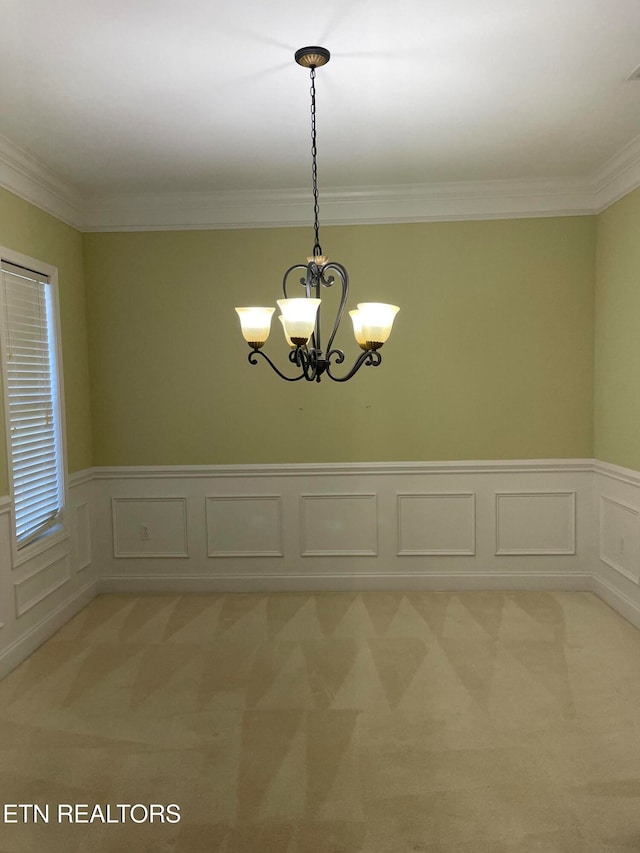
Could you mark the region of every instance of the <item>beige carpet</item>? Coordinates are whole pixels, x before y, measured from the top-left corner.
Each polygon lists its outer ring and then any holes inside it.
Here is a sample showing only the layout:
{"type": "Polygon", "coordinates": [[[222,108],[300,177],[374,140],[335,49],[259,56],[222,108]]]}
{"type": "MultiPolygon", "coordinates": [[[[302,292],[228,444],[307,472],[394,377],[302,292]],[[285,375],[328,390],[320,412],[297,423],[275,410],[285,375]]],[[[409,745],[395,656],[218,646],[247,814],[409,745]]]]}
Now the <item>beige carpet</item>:
{"type": "Polygon", "coordinates": [[[0,804],[49,804],[50,822],[0,824],[1,853],[84,853],[88,851],[215,853],[552,853],[640,852],[640,633],[592,595],[585,593],[339,593],[310,595],[100,596],[0,685],[0,804]],[[56,823],[58,804],[180,805],[180,823],[56,823]]]}

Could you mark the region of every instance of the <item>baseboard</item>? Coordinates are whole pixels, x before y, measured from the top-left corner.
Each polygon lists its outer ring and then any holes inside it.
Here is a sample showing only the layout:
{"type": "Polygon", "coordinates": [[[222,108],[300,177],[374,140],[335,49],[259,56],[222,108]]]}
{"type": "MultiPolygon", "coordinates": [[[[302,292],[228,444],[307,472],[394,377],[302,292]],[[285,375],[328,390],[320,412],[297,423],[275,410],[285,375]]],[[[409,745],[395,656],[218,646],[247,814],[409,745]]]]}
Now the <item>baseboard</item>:
{"type": "Polygon", "coordinates": [[[640,604],[629,597],[620,590],[610,584],[605,580],[597,575],[593,575],[593,592],[603,601],[635,627],[640,629],[640,604]]]}
{"type": "Polygon", "coordinates": [[[319,591],[426,591],[541,590],[593,591],[592,574],[575,572],[559,573],[470,573],[365,573],[339,574],[203,575],[127,575],[102,577],[99,581],[99,593],[183,593],[319,591]]]}
{"type": "Polygon", "coordinates": [[[75,594],[24,634],[18,638],[0,653],[0,678],[4,677],[21,663],[93,599],[97,593],[97,582],[95,581],[78,590],[75,594]]]}

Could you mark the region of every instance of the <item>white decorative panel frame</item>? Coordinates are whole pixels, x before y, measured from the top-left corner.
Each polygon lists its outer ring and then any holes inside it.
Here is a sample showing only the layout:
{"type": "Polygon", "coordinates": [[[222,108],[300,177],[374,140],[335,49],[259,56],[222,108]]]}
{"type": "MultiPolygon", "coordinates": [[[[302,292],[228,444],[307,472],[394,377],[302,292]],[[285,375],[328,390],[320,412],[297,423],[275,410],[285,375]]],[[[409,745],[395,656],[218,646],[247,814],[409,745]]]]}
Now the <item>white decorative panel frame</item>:
{"type": "Polygon", "coordinates": [[[86,502],[75,506],[74,512],[74,539],[75,571],[79,572],[91,565],[90,513],[89,504],[86,502]]]}
{"type": "Polygon", "coordinates": [[[113,553],[115,558],[188,558],[187,519],[187,501],[185,497],[113,497],[112,505],[113,553]],[[144,539],[142,533],[143,527],[148,529],[149,539],[144,539]]]}
{"type": "Polygon", "coordinates": [[[520,492],[496,492],[495,510],[496,555],[535,555],[539,556],[552,555],[574,555],[576,551],[576,491],[522,491],[520,492]]]}
{"type": "Polygon", "coordinates": [[[14,583],[15,608],[17,618],[23,615],[69,581],[71,576],[69,554],[65,553],[48,564],[35,569],[14,583]]]}
{"type": "Polygon", "coordinates": [[[300,530],[301,556],[378,556],[378,530],[377,493],[338,493],[336,494],[300,494],[300,530]]]}
{"type": "Polygon", "coordinates": [[[434,492],[432,493],[397,493],[398,556],[475,556],[475,492],[434,492]]]}
{"type": "Polygon", "coordinates": [[[233,496],[210,496],[206,498],[206,521],[207,553],[209,557],[283,557],[281,497],[277,495],[235,495],[233,496]]]}
{"type": "Polygon", "coordinates": [[[599,525],[599,557],[601,561],[628,579],[636,583],[640,583],[640,511],[636,508],[607,496],[601,495],[600,500],[599,525]]]}

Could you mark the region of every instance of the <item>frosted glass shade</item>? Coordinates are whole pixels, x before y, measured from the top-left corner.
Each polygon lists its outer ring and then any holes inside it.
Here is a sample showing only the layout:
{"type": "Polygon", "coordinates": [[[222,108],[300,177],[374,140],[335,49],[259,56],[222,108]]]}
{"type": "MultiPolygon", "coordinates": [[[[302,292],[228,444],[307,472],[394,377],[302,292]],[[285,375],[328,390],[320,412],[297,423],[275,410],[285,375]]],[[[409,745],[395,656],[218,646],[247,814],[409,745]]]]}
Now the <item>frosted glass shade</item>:
{"type": "Polygon", "coordinates": [[[365,349],[377,349],[389,338],[396,314],[400,310],[398,306],[382,303],[359,303],[357,307],[359,311],[359,321],[361,325],[361,334],[365,342],[365,349]]]}
{"type": "Polygon", "coordinates": [[[295,348],[296,344],[294,344],[287,332],[283,316],[278,314],[278,319],[282,325],[284,333],[287,343],[290,347],[295,348]]]}
{"type": "Polygon", "coordinates": [[[354,334],[356,341],[362,349],[367,349],[366,341],[362,329],[362,319],[361,312],[357,309],[355,309],[348,312],[352,320],[354,334]]]}
{"type": "Polygon", "coordinates": [[[270,330],[271,318],[275,310],[273,307],[236,307],[235,309],[239,316],[243,337],[253,348],[257,349],[263,346],[269,335],[270,330]]]}
{"type": "Polygon", "coordinates": [[[296,347],[306,344],[314,330],[317,312],[321,300],[314,298],[299,298],[283,299],[276,301],[282,313],[282,320],[285,333],[296,347]]]}

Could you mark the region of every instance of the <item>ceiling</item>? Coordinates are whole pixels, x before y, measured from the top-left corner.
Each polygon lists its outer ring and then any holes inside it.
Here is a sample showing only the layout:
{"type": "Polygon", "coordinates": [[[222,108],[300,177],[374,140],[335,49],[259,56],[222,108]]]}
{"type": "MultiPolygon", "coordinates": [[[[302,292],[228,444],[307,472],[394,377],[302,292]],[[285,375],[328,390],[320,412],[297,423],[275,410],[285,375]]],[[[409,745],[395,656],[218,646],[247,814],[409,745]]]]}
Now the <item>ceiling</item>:
{"type": "Polygon", "coordinates": [[[309,72],[294,63],[294,49],[311,43],[326,46],[333,56],[317,77],[320,190],[361,192],[479,182],[564,181],[565,188],[590,178],[640,137],[640,80],[628,79],[640,65],[640,2],[634,0],[324,0],[313,7],[298,0],[108,0],[2,0],[3,21],[0,31],[0,132],[13,156],[90,206],[109,200],[156,195],[259,193],[308,190],[310,181],[309,72]]]}

